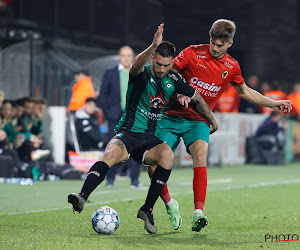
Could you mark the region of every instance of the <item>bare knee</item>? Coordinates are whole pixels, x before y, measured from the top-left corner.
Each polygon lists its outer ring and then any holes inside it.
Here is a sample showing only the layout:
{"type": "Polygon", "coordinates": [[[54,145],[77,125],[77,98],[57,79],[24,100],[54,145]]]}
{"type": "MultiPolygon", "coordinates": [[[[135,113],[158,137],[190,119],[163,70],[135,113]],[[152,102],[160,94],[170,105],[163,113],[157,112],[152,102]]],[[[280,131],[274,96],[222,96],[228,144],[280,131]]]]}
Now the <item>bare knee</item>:
{"type": "Polygon", "coordinates": [[[158,165],[159,165],[166,169],[171,169],[172,167],[173,162],[174,158],[174,155],[170,147],[166,146],[167,147],[163,147],[159,150],[158,157],[158,165]]]}
{"type": "Polygon", "coordinates": [[[201,166],[207,166],[207,155],[205,154],[198,154],[193,156],[192,155],[193,161],[193,163],[194,167],[201,166]]]}

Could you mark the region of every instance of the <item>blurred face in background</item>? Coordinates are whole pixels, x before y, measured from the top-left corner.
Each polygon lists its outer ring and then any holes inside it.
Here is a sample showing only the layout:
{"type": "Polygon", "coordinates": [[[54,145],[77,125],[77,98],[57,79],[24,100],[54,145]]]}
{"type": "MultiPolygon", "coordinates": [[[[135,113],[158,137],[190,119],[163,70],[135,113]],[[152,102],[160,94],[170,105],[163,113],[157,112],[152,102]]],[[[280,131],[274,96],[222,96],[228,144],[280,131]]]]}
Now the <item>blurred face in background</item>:
{"type": "Polygon", "coordinates": [[[38,103],[34,103],[33,110],[33,114],[34,116],[38,116],[39,112],[39,105],[38,107],[39,104],[38,103]]]}
{"type": "Polygon", "coordinates": [[[2,117],[5,118],[11,118],[12,112],[12,104],[9,102],[5,102],[7,103],[3,104],[1,111],[2,117]]]}
{"type": "Polygon", "coordinates": [[[85,112],[91,115],[95,113],[96,111],[96,103],[94,101],[90,101],[90,102],[85,103],[84,108],[85,112]]]}
{"type": "Polygon", "coordinates": [[[271,90],[270,84],[267,82],[263,82],[261,85],[261,92],[263,93],[271,90]]]}
{"type": "Polygon", "coordinates": [[[24,114],[29,115],[33,114],[34,108],[34,103],[30,101],[25,101],[24,104],[24,114]]]}
{"type": "Polygon", "coordinates": [[[133,50],[129,47],[122,47],[119,52],[118,57],[119,55],[119,60],[120,62],[126,70],[129,70],[131,64],[132,64],[134,54],[133,56],[133,50]]]}
{"type": "Polygon", "coordinates": [[[246,83],[248,86],[255,89],[258,88],[259,80],[257,76],[256,75],[252,75],[248,77],[246,83]]]}
{"type": "Polygon", "coordinates": [[[80,74],[76,74],[75,73],[74,78],[75,83],[86,77],[86,75],[82,73],[78,73],[80,74]]]}
{"type": "Polygon", "coordinates": [[[296,83],[293,88],[293,91],[296,93],[300,92],[300,83],[296,83]]]}
{"type": "Polygon", "coordinates": [[[25,109],[21,106],[19,104],[16,108],[16,118],[21,118],[23,114],[24,110],[25,109]]]}

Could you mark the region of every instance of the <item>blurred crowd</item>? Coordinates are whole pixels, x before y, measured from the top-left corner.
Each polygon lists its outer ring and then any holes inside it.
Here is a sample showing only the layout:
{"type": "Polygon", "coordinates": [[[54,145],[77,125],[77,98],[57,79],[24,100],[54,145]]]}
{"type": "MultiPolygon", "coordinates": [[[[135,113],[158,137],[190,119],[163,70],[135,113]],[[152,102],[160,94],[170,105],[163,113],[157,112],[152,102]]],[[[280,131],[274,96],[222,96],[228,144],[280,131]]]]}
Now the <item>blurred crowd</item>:
{"type": "Polygon", "coordinates": [[[39,178],[35,162],[42,159],[50,156],[51,152],[45,145],[42,128],[43,126],[42,121],[45,110],[47,106],[47,101],[41,97],[25,97],[15,100],[9,100],[5,98],[5,94],[1,89],[0,91],[0,160],[2,165],[8,164],[13,166],[5,170],[14,172],[9,174],[15,177],[32,177],[39,178]]]}

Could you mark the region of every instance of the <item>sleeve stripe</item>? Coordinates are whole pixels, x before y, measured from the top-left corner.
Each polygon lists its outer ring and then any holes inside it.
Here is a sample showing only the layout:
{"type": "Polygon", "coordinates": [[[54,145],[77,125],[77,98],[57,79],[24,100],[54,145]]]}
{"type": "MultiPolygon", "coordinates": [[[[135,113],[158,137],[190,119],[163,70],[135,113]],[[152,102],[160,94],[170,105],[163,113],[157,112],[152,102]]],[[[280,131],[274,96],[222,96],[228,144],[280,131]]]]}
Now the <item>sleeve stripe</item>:
{"type": "Polygon", "coordinates": [[[192,97],[190,98],[193,99],[194,98],[196,94],[196,90],[194,90],[194,93],[192,97]]]}

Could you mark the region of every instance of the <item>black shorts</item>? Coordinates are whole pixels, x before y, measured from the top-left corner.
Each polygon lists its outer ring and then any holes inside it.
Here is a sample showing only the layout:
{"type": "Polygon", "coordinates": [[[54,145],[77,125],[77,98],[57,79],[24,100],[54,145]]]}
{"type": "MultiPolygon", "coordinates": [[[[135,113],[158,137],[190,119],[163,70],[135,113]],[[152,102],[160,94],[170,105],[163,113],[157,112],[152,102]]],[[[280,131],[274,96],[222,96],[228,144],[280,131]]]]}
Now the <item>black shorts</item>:
{"type": "Polygon", "coordinates": [[[122,141],[125,145],[130,157],[134,159],[136,161],[146,166],[148,166],[144,161],[145,156],[148,151],[154,147],[164,142],[157,137],[153,135],[150,135],[142,133],[127,131],[116,131],[114,136],[113,139],[118,139],[122,141]]]}

